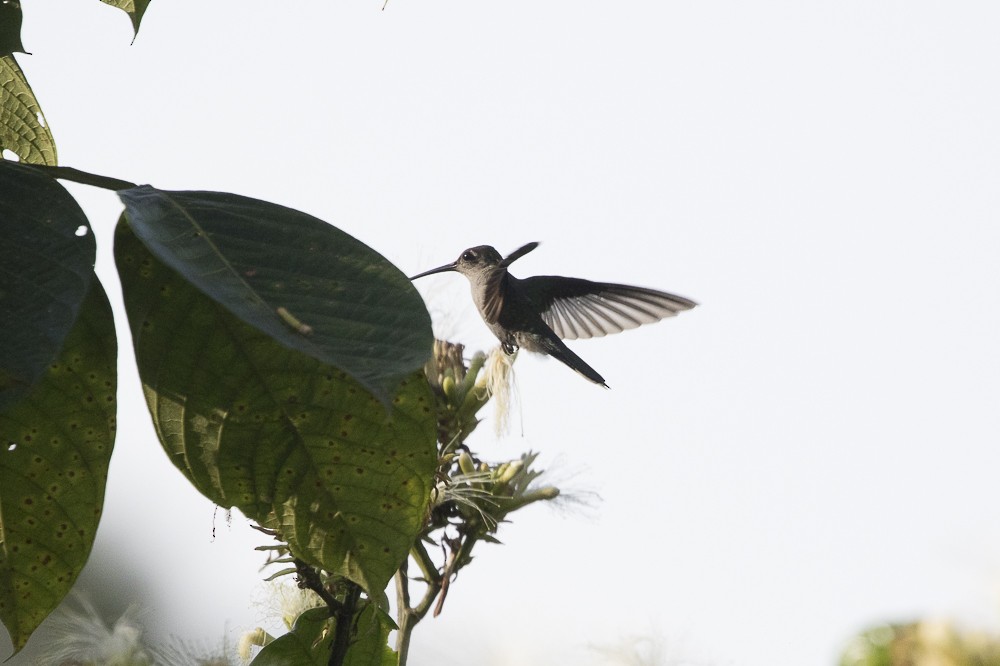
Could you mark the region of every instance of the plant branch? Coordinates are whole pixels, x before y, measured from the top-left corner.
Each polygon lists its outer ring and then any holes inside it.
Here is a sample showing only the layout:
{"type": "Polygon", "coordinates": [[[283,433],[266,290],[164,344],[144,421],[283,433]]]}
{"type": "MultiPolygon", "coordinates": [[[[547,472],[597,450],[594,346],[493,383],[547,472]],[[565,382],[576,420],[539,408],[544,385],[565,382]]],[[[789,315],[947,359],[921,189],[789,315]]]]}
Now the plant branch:
{"type": "Polygon", "coordinates": [[[410,608],[410,598],[408,582],[408,556],[403,561],[395,576],[396,589],[397,593],[397,607],[401,610],[410,608]]]}
{"type": "Polygon", "coordinates": [[[327,605],[334,614],[338,613],[343,605],[325,586],[317,570],[296,557],[294,563],[300,587],[309,589],[316,593],[327,605]]]}
{"type": "Polygon", "coordinates": [[[426,615],[435,599],[440,592],[442,585],[442,578],[440,573],[421,542],[417,542],[411,551],[417,564],[420,568],[427,583],[427,589],[417,606],[412,609],[415,624],[421,620],[426,615]]]}
{"type": "Polygon", "coordinates": [[[415,626],[427,613],[441,589],[441,577],[437,567],[431,559],[422,542],[418,540],[411,549],[411,554],[421,571],[427,587],[421,600],[416,608],[411,607],[407,558],[396,572],[397,600],[397,619],[398,629],[396,639],[397,662],[399,666],[405,666],[412,632],[415,626]]]}
{"type": "Polygon", "coordinates": [[[344,601],[335,612],[335,632],[330,654],[329,666],[342,666],[347,656],[353,625],[353,621],[361,591],[361,587],[354,582],[345,580],[344,583],[347,587],[347,592],[344,601]]]}
{"type": "Polygon", "coordinates": [[[397,654],[397,666],[405,666],[408,656],[410,640],[415,621],[410,602],[408,570],[408,556],[403,562],[395,575],[397,594],[397,630],[395,650],[397,654]]]}
{"type": "Polygon", "coordinates": [[[53,178],[67,180],[110,190],[117,191],[135,188],[136,184],[129,181],[87,172],[69,167],[43,165],[22,163],[22,165],[48,175],[53,178]]]}
{"type": "Polygon", "coordinates": [[[420,569],[423,576],[429,585],[433,583],[440,583],[440,574],[437,566],[430,557],[423,543],[420,540],[416,541],[411,549],[411,554],[420,569]]]}

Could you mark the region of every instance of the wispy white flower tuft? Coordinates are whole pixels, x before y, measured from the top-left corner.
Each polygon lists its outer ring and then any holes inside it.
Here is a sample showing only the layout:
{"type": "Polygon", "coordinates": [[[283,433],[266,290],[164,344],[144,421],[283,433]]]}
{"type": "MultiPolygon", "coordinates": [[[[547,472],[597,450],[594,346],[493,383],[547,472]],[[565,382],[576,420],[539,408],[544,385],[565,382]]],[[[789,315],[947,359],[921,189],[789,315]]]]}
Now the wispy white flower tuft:
{"type": "Polygon", "coordinates": [[[156,650],[156,666],[238,666],[239,662],[234,651],[224,638],[219,647],[206,647],[174,637],[167,645],[156,650]]]}
{"type": "Polygon", "coordinates": [[[590,649],[601,656],[601,666],[699,666],[705,662],[689,660],[678,654],[677,646],[670,650],[664,641],[659,635],[634,635],[622,637],[615,645],[591,645],[590,649]]]}
{"type": "Polygon", "coordinates": [[[52,615],[49,625],[53,635],[44,652],[43,663],[69,663],[84,666],[151,666],[154,662],[151,654],[142,641],[143,629],[138,618],[140,613],[137,606],[131,606],[111,625],[105,622],[91,603],[83,595],[76,594],[75,599],[77,609],[65,604],[52,615]]]}
{"type": "MultiPolygon", "coordinates": [[[[265,583],[263,598],[259,604],[268,619],[280,618],[286,629],[290,630],[299,616],[304,612],[312,608],[323,606],[323,601],[311,590],[300,588],[294,583],[275,581],[265,583]]],[[[268,626],[267,622],[263,623],[268,626]]]]}
{"type": "Polygon", "coordinates": [[[614,645],[592,646],[592,650],[606,658],[608,666],[660,666],[666,663],[661,644],[657,641],[648,637],[630,637],[621,639],[614,645]]]}
{"type": "Polygon", "coordinates": [[[586,468],[576,466],[572,468],[564,457],[558,456],[544,472],[545,483],[560,488],[560,493],[555,502],[548,503],[550,507],[558,510],[565,515],[571,515],[591,519],[597,516],[597,509],[602,501],[600,493],[587,483],[588,472],[586,468]]]}
{"type": "Polygon", "coordinates": [[[274,640],[274,637],[267,633],[264,629],[258,627],[245,633],[240,637],[237,648],[238,654],[244,663],[249,663],[254,655],[255,648],[265,646],[274,640]]]}
{"type": "Polygon", "coordinates": [[[517,355],[517,351],[512,355],[507,354],[498,346],[491,350],[487,359],[481,380],[482,388],[477,381],[477,389],[485,388],[492,397],[494,403],[495,431],[498,437],[507,433],[509,429],[509,417],[517,398],[516,383],[513,368],[513,363],[517,355]]]}
{"type": "Polygon", "coordinates": [[[490,517],[489,513],[483,510],[484,505],[491,509],[499,505],[488,488],[493,480],[493,471],[486,471],[475,471],[468,473],[456,473],[448,479],[438,483],[434,495],[434,505],[438,506],[447,502],[452,501],[470,508],[479,514],[484,521],[492,528],[496,528],[496,521],[490,517]]]}

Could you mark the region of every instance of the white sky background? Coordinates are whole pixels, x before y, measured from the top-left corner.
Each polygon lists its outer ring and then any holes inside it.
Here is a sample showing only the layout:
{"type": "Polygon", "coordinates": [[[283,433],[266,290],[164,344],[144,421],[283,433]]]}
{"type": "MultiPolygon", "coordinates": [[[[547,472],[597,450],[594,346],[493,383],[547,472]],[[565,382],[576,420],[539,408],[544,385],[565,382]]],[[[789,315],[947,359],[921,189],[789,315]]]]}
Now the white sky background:
{"type": "MultiPolygon", "coordinates": [[[[522,406],[513,435],[498,441],[485,423],[473,444],[494,460],[535,448],[567,487],[598,492],[603,500],[587,511],[531,509],[501,530],[504,547],[484,545],[453,587],[442,616],[417,626],[412,662],[439,666],[607,663],[592,647],[643,634],[661,642],[669,663],[763,665],[831,664],[850,635],[873,622],[939,614],[1000,628],[1000,504],[997,499],[1000,378],[1000,224],[1000,6],[992,2],[631,2],[390,0],[384,13],[379,2],[153,1],[134,46],[126,17],[94,0],[26,0],[22,64],[56,135],[61,164],[167,188],[234,191],[305,210],[361,238],[410,274],[451,261],[467,246],[490,243],[504,253],[535,239],[543,245],[515,265],[514,275],[553,273],[657,287],[696,299],[702,307],[665,323],[573,346],[613,387],[600,390],[556,362],[522,356],[516,366],[522,406]]],[[[209,643],[262,621],[253,605],[262,538],[236,516],[230,529],[212,510],[169,463],[152,434],[127,343],[122,345],[120,427],[96,559],[133,590],[153,630],[209,643]]],[[[420,284],[447,333],[476,349],[494,344],[472,307],[464,278],[448,274],[420,284]]],[[[113,197],[76,186],[99,236],[102,276],[121,312],[109,245],[118,208],[113,197]]]]}

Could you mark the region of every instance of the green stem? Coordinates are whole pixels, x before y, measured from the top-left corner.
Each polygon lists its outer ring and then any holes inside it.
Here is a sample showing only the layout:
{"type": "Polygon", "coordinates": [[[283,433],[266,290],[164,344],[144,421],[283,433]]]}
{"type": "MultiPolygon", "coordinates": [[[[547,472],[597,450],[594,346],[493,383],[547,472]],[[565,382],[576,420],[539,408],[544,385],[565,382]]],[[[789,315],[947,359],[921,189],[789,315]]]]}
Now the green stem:
{"type": "Polygon", "coordinates": [[[419,604],[412,609],[415,617],[414,624],[422,619],[427,613],[442,587],[442,579],[440,573],[421,542],[418,541],[411,551],[417,564],[421,571],[428,586],[419,604]]]}
{"type": "Polygon", "coordinates": [[[53,178],[62,179],[89,185],[105,189],[117,191],[135,188],[137,184],[124,180],[91,173],[69,167],[54,166],[31,164],[22,165],[46,174],[53,178]]]}
{"type": "Polygon", "coordinates": [[[408,585],[409,585],[407,573],[408,563],[408,557],[396,573],[395,578],[397,593],[397,621],[398,627],[395,650],[397,654],[397,666],[405,666],[408,656],[408,652],[413,628],[416,623],[412,609],[409,605],[410,601],[408,585]]]}
{"type": "Polygon", "coordinates": [[[410,606],[408,567],[408,560],[405,561],[396,573],[397,603],[397,619],[398,629],[396,639],[397,666],[406,666],[412,632],[417,623],[426,615],[441,589],[442,583],[440,573],[421,542],[417,541],[411,549],[411,554],[420,569],[427,587],[421,600],[416,608],[410,606]]]}

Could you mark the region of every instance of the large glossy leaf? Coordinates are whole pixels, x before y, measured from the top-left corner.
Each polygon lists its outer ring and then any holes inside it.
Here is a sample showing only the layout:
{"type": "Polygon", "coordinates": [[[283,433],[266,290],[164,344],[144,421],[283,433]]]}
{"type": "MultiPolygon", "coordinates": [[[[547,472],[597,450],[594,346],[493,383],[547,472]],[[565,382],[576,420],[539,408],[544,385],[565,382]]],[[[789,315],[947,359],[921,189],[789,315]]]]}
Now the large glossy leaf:
{"type": "Polygon", "coordinates": [[[230,194],[206,192],[167,192],[144,186],[120,192],[132,229],[157,258],[237,316],[287,346],[344,371],[385,401],[402,378],[423,366],[433,347],[429,316],[419,295],[402,273],[372,249],[347,234],[312,216],[279,205],[230,194]]]}
{"type": "Polygon", "coordinates": [[[344,372],[280,344],[213,301],[152,255],[122,220],[116,235],[115,252],[140,373],[156,430],[171,459],[202,493],[221,506],[235,507],[261,524],[279,529],[294,553],[308,562],[356,580],[370,595],[379,596],[423,525],[436,457],[432,398],[426,379],[415,373],[400,382],[388,410],[378,400],[344,372]]]}
{"type": "Polygon", "coordinates": [[[25,77],[12,54],[0,56],[0,150],[9,150],[17,155],[23,162],[51,165],[56,165],[57,161],[56,147],[51,133],[43,118],[41,110],[25,77]]]}
{"type": "Polygon", "coordinates": [[[95,241],[86,217],[76,202],[58,182],[16,162],[0,161],[0,320],[4,326],[0,348],[0,409],[22,396],[39,378],[59,351],[78,314],[80,306],[90,287],[95,259],[95,241]]]}
{"type": "Polygon", "coordinates": [[[7,55],[16,51],[20,52],[24,51],[20,36],[23,16],[19,2],[1,1],[0,6],[0,55],[7,55]]]}
{"type": "Polygon", "coordinates": [[[124,11],[128,14],[133,26],[134,32],[137,33],[144,13],[149,5],[150,0],[100,0],[104,3],[120,9],[124,11]]]}
{"type": "Polygon", "coordinates": [[[0,617],[19,650],[32,632],[69,591],[90,552],[101,512],[115,429],[116,363],[115,331],[110,306],[100,283],[94,279],[78,318],[65,341],[63,349],[30,393],[0,414],[0,617]]]}

